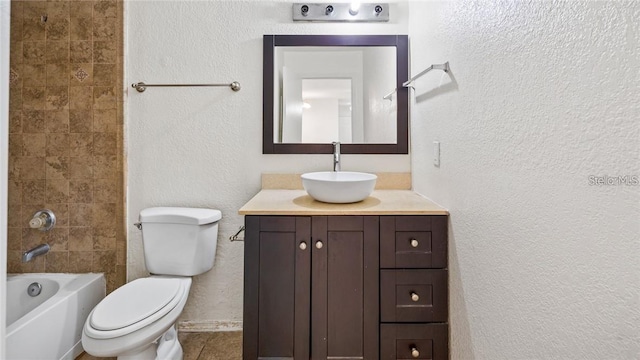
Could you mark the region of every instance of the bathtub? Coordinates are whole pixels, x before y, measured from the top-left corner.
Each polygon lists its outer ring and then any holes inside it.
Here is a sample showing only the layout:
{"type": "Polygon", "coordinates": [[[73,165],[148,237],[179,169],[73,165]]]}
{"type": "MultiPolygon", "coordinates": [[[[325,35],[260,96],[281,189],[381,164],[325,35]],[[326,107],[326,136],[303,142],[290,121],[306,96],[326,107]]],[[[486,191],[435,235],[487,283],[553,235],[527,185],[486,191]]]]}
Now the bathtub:
{"type": "Polygon", "coordinates": [[[105,296],[105,277],[101,274],[8,274],[7,279],[7,289],[6,358],[11,360],[24,359],[34,360],[39,359],[55,360],[62,359],[73,359],[82,352],[81,339],[83,325],[89,313],[105,296]],[[33,297],[28,294],[29,285],[35,282],[41,284],[41,293],[33,297]]]}

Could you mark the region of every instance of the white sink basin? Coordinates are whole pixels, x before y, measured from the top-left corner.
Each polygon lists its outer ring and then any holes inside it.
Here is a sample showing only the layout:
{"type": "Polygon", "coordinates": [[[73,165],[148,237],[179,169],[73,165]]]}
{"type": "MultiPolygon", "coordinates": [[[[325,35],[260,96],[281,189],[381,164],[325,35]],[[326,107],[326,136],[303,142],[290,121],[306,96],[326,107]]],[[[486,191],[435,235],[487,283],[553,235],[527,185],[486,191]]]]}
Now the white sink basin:
{"type": "Polygon", "coordinates": [[[301,175],[303,186],[307,193],[316,200],[329,203],[352,203],[364,200],[373,192],[377,178],[377,176],[372,174],[356,172],[335,172],[328,171],[322,172],[305,173],[301,175]]]}

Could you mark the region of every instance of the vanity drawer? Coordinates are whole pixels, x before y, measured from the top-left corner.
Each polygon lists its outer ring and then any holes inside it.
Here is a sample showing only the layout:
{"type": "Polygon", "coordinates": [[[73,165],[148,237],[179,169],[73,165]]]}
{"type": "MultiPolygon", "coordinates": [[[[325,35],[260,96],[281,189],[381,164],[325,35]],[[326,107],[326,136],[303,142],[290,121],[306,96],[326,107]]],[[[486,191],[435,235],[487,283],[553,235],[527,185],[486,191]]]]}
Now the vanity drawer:
{"type": "Polygon", "coordinates": [[[448,270],[422,270],[412,269],[410,270],[380,270],[380,288],[381,294],[380,298],[381,322],[446,322],[448,318],[448,270]]]}
{"type": "Polygon", "coordinates": [[[382,324],[380,330],[380,360],[387,360],[431,359],[435,360],[444,360],[448,359],[448,324],[382,324]]]}
{"type": "Polygon", "coordinates": [[[380,244],[381,248],[381,257],[380,264],[382,268],[447,268],[447,216],[424,216],[386,216],[381,218],[380,244]]]}

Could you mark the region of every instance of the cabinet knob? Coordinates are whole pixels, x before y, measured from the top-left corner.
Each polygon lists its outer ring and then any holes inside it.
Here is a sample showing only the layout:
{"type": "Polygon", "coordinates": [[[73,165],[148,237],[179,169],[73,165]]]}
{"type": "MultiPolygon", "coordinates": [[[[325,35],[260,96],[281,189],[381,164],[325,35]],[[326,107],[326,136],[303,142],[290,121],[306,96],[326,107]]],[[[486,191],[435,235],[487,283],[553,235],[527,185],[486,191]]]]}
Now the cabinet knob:
{"type": "Polygon", "coordinates": [[[416,239],[412,239],[411,238],[410,243],[413,248],[417,248],[419,244],[418,240],[416,239]]]}
{"type": "Polygon", "coordinates": [[[323,246],[323,245],[322,241],[317,241],[315,245],[317,249],[321,249],[323,246]]]}
{"type": "Polygon", "coordinates": [[[302,242],[299,244],[299,248],[302,250],[306,250],[307,246],[306,242],[302,242]]]}
{"type": "Polygon", "coordinates": [[[419,299],[419,295],[417,293],[413,292],[411,292],[411,298],[413,302],[417,302],[419,299]]]}
{"type": "Polygon", "coordinates": [[[421,355],[420,354],[418,350],[415,346],[412,346],[411,349],[411,354],[413,358],[417,358],[421,355]]]}

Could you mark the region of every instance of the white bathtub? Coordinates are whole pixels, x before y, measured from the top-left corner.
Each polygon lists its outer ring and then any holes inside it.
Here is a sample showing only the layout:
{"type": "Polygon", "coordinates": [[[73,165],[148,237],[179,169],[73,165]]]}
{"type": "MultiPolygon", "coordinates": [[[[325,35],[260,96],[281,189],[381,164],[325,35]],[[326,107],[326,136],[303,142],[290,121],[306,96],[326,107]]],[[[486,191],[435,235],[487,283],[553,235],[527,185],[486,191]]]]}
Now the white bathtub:
{"type": "Polygon", "coordinates": [[[80,340],[84,323],[91,310],[105,297],[105,277],[101,274],[19,274],[7,276],[7,305],[6,356],[8,360],[26,359],[30,360],[41,359],[53,360],[64,359],[73,359],[83,351],[80,340]],[[35,281],[43,286],[40,295],[31,298],[26,289],[35,281]]]}

